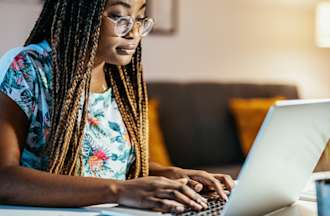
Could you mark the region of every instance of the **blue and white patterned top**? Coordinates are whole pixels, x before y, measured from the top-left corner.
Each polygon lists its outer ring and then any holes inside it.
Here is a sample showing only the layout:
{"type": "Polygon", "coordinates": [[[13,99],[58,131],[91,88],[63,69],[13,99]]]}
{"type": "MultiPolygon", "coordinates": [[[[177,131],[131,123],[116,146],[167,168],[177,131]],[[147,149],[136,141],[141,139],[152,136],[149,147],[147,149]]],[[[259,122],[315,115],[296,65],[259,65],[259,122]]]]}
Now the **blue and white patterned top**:
{"type": "MultiPolygon", "coordinates": [[[[41,152],[46,143],[51,124],[50,118],[52,99],[51,95],[52,85],[51,48],[46,40],[21,52],[15,57],[7,71],[0,86],[0,91],[8,96],[23,110],[27,117],[29,122],[28,132],[26,142],[21,157],[21,165],[26,167],[43,170],[47,164],[47,158],[41,157],[41,152]]],[[[91,93],[89,101],[87,122],[84,132],[83,145],[81,153],[83,160],[83,176],[97,177],[121,180],[125,180],[129,169],[135,158],[134,149],[129,139],[128,134],[112,92],[110,87],[105,93],[91,93]]]]}

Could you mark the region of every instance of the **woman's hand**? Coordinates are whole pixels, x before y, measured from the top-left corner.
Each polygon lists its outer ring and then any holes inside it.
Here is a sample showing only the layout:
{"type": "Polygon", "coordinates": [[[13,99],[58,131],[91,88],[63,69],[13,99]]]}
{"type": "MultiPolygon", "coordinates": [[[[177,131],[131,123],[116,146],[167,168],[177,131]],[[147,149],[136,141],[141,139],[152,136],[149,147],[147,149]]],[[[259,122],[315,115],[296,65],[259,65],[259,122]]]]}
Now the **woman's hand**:
{"type": "Polygon", "coordinates": [[[235,184],[233,180],[229,175],[221,174],[212,174],[205,171],[197,170],[183,169],[176,167],[164,167],[160,168],[158,165],[157,170],[157,175],[164,176],[171,179],[180,179],[185,178],[189,181],[187,184],[197,192],[199,192],[205,187],[210,190],[215,190],[223,199],[228,200],[228,197],[225,191],[226,188],[230,192],[233,188],[235,184]]]}
{"type": "Polygon", "coordinates": [[[118,194],[117,203],[121,205],[132,207],[156,210],[163,212],[183,212],[186,208],[190,208],[196,210],[201,210],[207,208],[207,200],[193,190],[187,185],[188,181],[187,179],[179,179],[173,180],[163,177],[145,177],[140,179],[129,180],[118,183],[118,187],[117,192],[118,194]]]}

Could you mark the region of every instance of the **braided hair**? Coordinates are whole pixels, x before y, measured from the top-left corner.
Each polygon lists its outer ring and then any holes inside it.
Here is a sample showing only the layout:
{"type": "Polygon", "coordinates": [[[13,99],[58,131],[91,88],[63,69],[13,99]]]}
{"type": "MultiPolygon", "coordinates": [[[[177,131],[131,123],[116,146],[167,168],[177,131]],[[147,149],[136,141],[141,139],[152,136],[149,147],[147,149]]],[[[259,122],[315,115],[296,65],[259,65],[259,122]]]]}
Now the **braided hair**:
{"type": "MultiPolygon", "coordinates": [[[[81,152],[84,128],[86,123],[91,77],[100,35],[101,19],[107,0],[46,0],[42,12],[25,44],[25,45],[34,44],[46,39],[52,46],[52,66],[53,78],[51,114],[51,124],[50,133],[44,151],[44,156],[48,158],[47,171],[54,174],[73,175],[81,175],[83,167],[81,152]]],[[[135,149],[136,159],[128,174],[128,178],[136,178],[148,175],[149,170],[148,141],[148,105],[146,84],[143,79],[143,69],[141,63],[141,45],[140,43],[129,65],[123,66],[105,64],[104,70],[107,75],[107,82],[110,83],[120,112],[127,129],[131,142],[135,149]]]]}

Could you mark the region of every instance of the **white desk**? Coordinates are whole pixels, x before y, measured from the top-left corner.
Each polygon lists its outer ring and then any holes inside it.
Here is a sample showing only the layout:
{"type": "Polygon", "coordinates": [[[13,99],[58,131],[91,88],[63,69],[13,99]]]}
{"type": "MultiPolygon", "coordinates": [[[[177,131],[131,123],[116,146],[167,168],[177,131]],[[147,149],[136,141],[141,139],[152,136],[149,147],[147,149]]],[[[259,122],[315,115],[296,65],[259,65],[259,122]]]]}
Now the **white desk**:
{"type": "MultiPolygon", "coordinates": [[[[103,210],[110,210],[114,212],[122,213],[126,213],[127,216],[132,215],[128,209],[115,208],[113,209],[105,206],[89,208],[67,209],[45,208],[24,207],[12,206],[0,206],[0,216],[101,216],[100,212],[103,210]]],[[[317,208],[315,202],[299,201],[292,206],[282,209],[275,212],[267,215],[268,216],[317,216],[317,208]]],[[[144,211],[141,212],[141,216],[152,216],[163,215],[158,213],[148,213],[144,211]]]]}
{"type": "Polygon", "coordinates": [[[317,216],[317,206],[316,202],[300,201],[299,201],[293,205],[293,206],[279,210],[267,215],[268,216],[317,216]]]}
{"type": "MultiPolygon", "coordinates": [[[[108,210],[119,213],[125,213],[126,216],[133,215],[137,215],[135,210],[134,214],[130,214],[130,210],[116,207],[117,208],[110,208],[114,206],[115,205],[111,204],[107,205],[103,205],[83,208],[70,209],[48,208],[21,207],[19,206],[0,206],[0,216],[101,216],[100,212],[103,210],[108,210]]],[[[326,176],[330,177],[330,173],[323,173],[319,174],[314,174],[311,178],[310,183],[306,187],[303,193],[302,200],[297,201],[294,205],[276,211],[265,216],[317,216],[317,206],[315,200],[314,179],[326,176]]],[[[151,212],[141,211],[141,216],[159,216],[163,214],[151,212]]]]}

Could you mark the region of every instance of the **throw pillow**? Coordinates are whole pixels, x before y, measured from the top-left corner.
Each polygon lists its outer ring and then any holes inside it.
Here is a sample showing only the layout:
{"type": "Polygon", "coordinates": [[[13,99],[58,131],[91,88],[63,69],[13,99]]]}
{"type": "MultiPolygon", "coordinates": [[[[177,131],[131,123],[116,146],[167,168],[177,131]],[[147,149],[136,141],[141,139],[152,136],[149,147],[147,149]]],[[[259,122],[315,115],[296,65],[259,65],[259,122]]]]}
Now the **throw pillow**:
{"type": "Polygon", "coordinates": [[[276,101],[284,99],[284,97],[280,97],[268,98],[255,98],[251,99],[235,98],[231,99],[229,103],[229,107],[234,117],[238,131],[242,149],[245,156],[247,155],[253,143],[267,113],[269,109],[276,101]]]}
{"type": "Polygon", "coordinates": [[[152,98],[149,102],[149,107],[148,105],[149,111],[149,139],[150,147],[149,145],[150,156],[150,160],[165,166],[170,166],[171,162],[166,147],[161,129],[159,122],[159,117],[158,113],[159,103],[157,100],[152,100],[152,98]]]}

